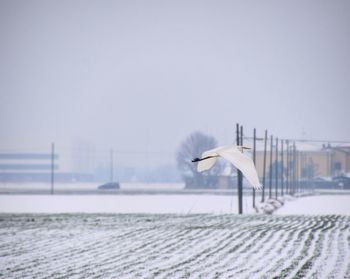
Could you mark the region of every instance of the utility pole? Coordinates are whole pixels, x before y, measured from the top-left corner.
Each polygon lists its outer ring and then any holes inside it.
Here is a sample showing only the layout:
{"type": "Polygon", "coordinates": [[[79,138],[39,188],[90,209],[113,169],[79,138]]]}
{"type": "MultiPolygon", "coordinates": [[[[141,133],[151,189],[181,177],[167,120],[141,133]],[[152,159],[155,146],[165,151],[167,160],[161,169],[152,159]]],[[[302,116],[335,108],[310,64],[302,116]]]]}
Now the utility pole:
{"type": "Polygon", "coordinates": [[[262,193],[262,197],[261,201],[264,202],[265,200],[265,192],[266,176],[266,159],[267,139],[267,135],[268,131],[266,130],[265,130],[264,147],[264,153],[263,170],[263,182],[262,193]]]}
{"type": "Polygon", "coordinates": [[[110,151],[110,182],[113,182],[114,178],[114,153],[112,148],[110,151]]]}
{"type": "MultiPolygon", "coordinates": [[[[240,174],[241,172],[240,177],[240,190],[241,188],[240,192],[241,214],[243,213],[243,175],[241,171],[240,174]]],[[[240,128],[240,144],[242,147],[242,154],[243,152],[243,125],[241,125],[240,128]]]]}
{"type": "Polygon", "coordinates": [[[273,137],[271,134],[270,139],[270,165],[269,182],[269,197],[271,200],[272,196],[272,172],[273,168],[272,167],[273,153],[272,149],[273,151],[273,137]]]}
{"type": "Polygon", "coordinates": [[[55,194],[54,193],[54,159],[55,147],[54,143],[52,143],[51,148],[51,195],[55,194]]]}
{"type": "Polygon", "coordinates": [[[301,152],[298,152],[298,182],[299,192],[302,192],[303,191],[302,186],[302,174],[301,170],[303,169],[303,157],[301,152]]]}
{"type": "MultiPolygon", "coordinates": [[[[253,133],[253,160],[255,166],[256,164],[256,128],[254,128],[253,133]]],[[[255,189],[254,187],[252,191],[253,203],[253,208],[255,208],[255,197],[256,191],[255,193],[255,189]]]]}
{"type": "Polygon", "coordinates": [[[287,144],[286,150],[287,154],[286,155],[287,159],[286,157],[287,164],[286,169],[286,193],[289,194],[290,194],[289,176],[290,163],[290,161],[289,163],[290,159],[289,152],[290,154],[289,145],[289,140],[286,140],[286,146],[287,144]]]}
{"type": "Polygon", "coordinates": [[[296,149],[295,142],[293,142],[293,194],[295,194],[296,190],[296,149]]]}
{"type": "Polygon", "coordinates": [[[299,169],[300,166],[299,161],[299,151],[296,150],[295,153],[296,151],[296,178],[297,192],[300,192],[300,182],[299,178],[300,174],[299,169]]]}
{"type": "Polygon", "coordinates": [[[278,156],[279,158],[278,149],[278,143],[279,141],[277,137],[276,139],[276,144],[275,155],[276,153],[275,162],[275,197],[277,200],[278,196],[278,156]]]}
{"type": "MultiPolygon", "coordinates": [[[[243,213],[242,200],[242,174],[240,170],[238,169],[237,168],[237,173],[238,191],[238,213],[241,214],[243,213]]],[[[242,145],[241,142],[240,131],[240,127],[238,123],[236,125],[236,140],[237,146],[242,145]]],[[[243,129],[241,125],[241,134],[243,129]]]]}
{"type": "Polygon", "coordinates": [[[282,171],[281,176],[281,195],[284,196],[284,140],[281,140],[281,166],[282,170],[280,171],[282,171]]]}

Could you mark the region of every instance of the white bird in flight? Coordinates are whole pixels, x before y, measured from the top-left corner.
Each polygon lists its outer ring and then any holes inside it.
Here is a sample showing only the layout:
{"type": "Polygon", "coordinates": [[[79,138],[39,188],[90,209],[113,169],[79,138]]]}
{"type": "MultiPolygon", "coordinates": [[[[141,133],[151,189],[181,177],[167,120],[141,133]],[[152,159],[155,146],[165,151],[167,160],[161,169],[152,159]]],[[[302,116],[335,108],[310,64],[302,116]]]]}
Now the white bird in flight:
{"type": "Polygon", "coordinates": [[[242,153],[243,149],[251,149],[247,147],[241,146],[228,145],[230,146],[223,146],[203,152],[202,157],[193,159],[192,162],[198,162],[197,168],[198,172],[201,172],[210,169],[217,161],[218,157],[222,157],[232,163],[236,168],[240,170],[251,185],[255,189],[261,189],[262,185],[260,184],[256,168],[252,159],[244,154],[242,153]]]}

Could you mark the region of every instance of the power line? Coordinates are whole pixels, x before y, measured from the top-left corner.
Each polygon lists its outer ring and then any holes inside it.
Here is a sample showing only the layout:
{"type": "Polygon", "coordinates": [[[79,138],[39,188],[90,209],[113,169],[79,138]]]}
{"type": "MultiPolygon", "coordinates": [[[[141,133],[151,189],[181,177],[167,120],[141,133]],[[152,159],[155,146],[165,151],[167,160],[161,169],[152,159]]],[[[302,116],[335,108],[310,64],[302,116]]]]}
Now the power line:
{"type": "MultiPolygon", "coordinates": [[[[311,139],[299,139],[285,138],[280,139],[285,141],[288,140],[292,142],[301,142],[322,143],[341,143],[350,144],[350,140],[347,141],[343,140],[329,140],[311,139]]],[[[252,137],[245,136],[244,139],[251,140],[254,138],[252,137]]],[[[262,138],[258,138],[257,136],[256,140],[261,141],[265,140],[262,138]]]]}
{"type": "Polygon", "coordinates": [[[350,143],[349,139],[348,141],[340,140],[326,140],[310,139],[283,139],[286,140],[298,142],[311,142],[328,143],[346,143],[350,144],[350,143]]]}

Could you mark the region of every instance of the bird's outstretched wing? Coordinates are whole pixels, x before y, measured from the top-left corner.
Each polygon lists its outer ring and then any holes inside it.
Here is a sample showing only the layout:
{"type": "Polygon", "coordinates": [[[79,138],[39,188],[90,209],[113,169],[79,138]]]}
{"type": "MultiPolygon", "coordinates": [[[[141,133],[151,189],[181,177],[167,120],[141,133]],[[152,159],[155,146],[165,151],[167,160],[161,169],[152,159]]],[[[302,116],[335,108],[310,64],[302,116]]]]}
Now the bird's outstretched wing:
{"type": "MultiPolygon", "coordinates": [[[[208,170],[212,167],[213,167],[216,162],[218,158],[216,157],[212,157],[198,162],[197,169],[198,172],[202,172],[208,170]]],[[[214,149],[206,151],[203,153],[201,158],[203,158],[212,156],[216,156],[219,155],[215,152],[217,148],[214,149]]]]}
{"type": "Polygon", "coordinates": [[[256,189],[261,189],[262,185],[260,184],[258,176],[253,160],[249,157],[244,154],[240,151],[238,149],[236,146],[228,146],[230,147],[217,148],[216,153],[230,162],[238,169],[240,170],[251,185],[256,189]]]}

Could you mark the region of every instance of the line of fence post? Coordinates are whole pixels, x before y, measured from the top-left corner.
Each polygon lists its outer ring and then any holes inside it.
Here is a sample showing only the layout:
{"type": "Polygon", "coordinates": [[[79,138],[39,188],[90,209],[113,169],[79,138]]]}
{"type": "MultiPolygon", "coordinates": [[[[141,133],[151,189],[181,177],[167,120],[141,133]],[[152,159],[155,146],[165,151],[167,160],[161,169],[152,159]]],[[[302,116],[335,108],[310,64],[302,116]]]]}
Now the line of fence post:
{"type": "MultiPolygon", "coordinates": [[[[275,192],[274,197],[277,199],[279,195],[283,197],[285,195],[293,195],[302,190],[302,185],[299,178],[301,174],[300,168],[303,168],[304,160],[297,150],[295,140],[291,145],[289,139],[279,139],[277,136],[274,143],[274,138],[272,134],[268,139],[268,131],[265,130],[264,140],[263,163],[262,175],[263,185],[261,195],[261,203],[265,202],[266,198],[266,192],[267,180],[269,189],[268,197],[271,199],[273,195],[273,183],[275,187],[275,192]],[[269,140],[270,143],[269,165],[267,163],[267,146],[269,140]],[[269,166],[269,177],[267,177],[267,167],[269,166]]],[[[238,202],[238,213],[243,214],[243,177],[242,172],[237,169],[238,202]]],[[[236,142],[237,146],[243,146],[243,127],[237,123],[236,126],[236,142]]],[[[256,143],[257,139],[256,128],[253,128],[253,151],[252,158],[255,166],[257,163],[257,148],[256,143]]],[[[256,206],[256,190],[252,189],[252,205],[254,209],[256,206]]]]}

